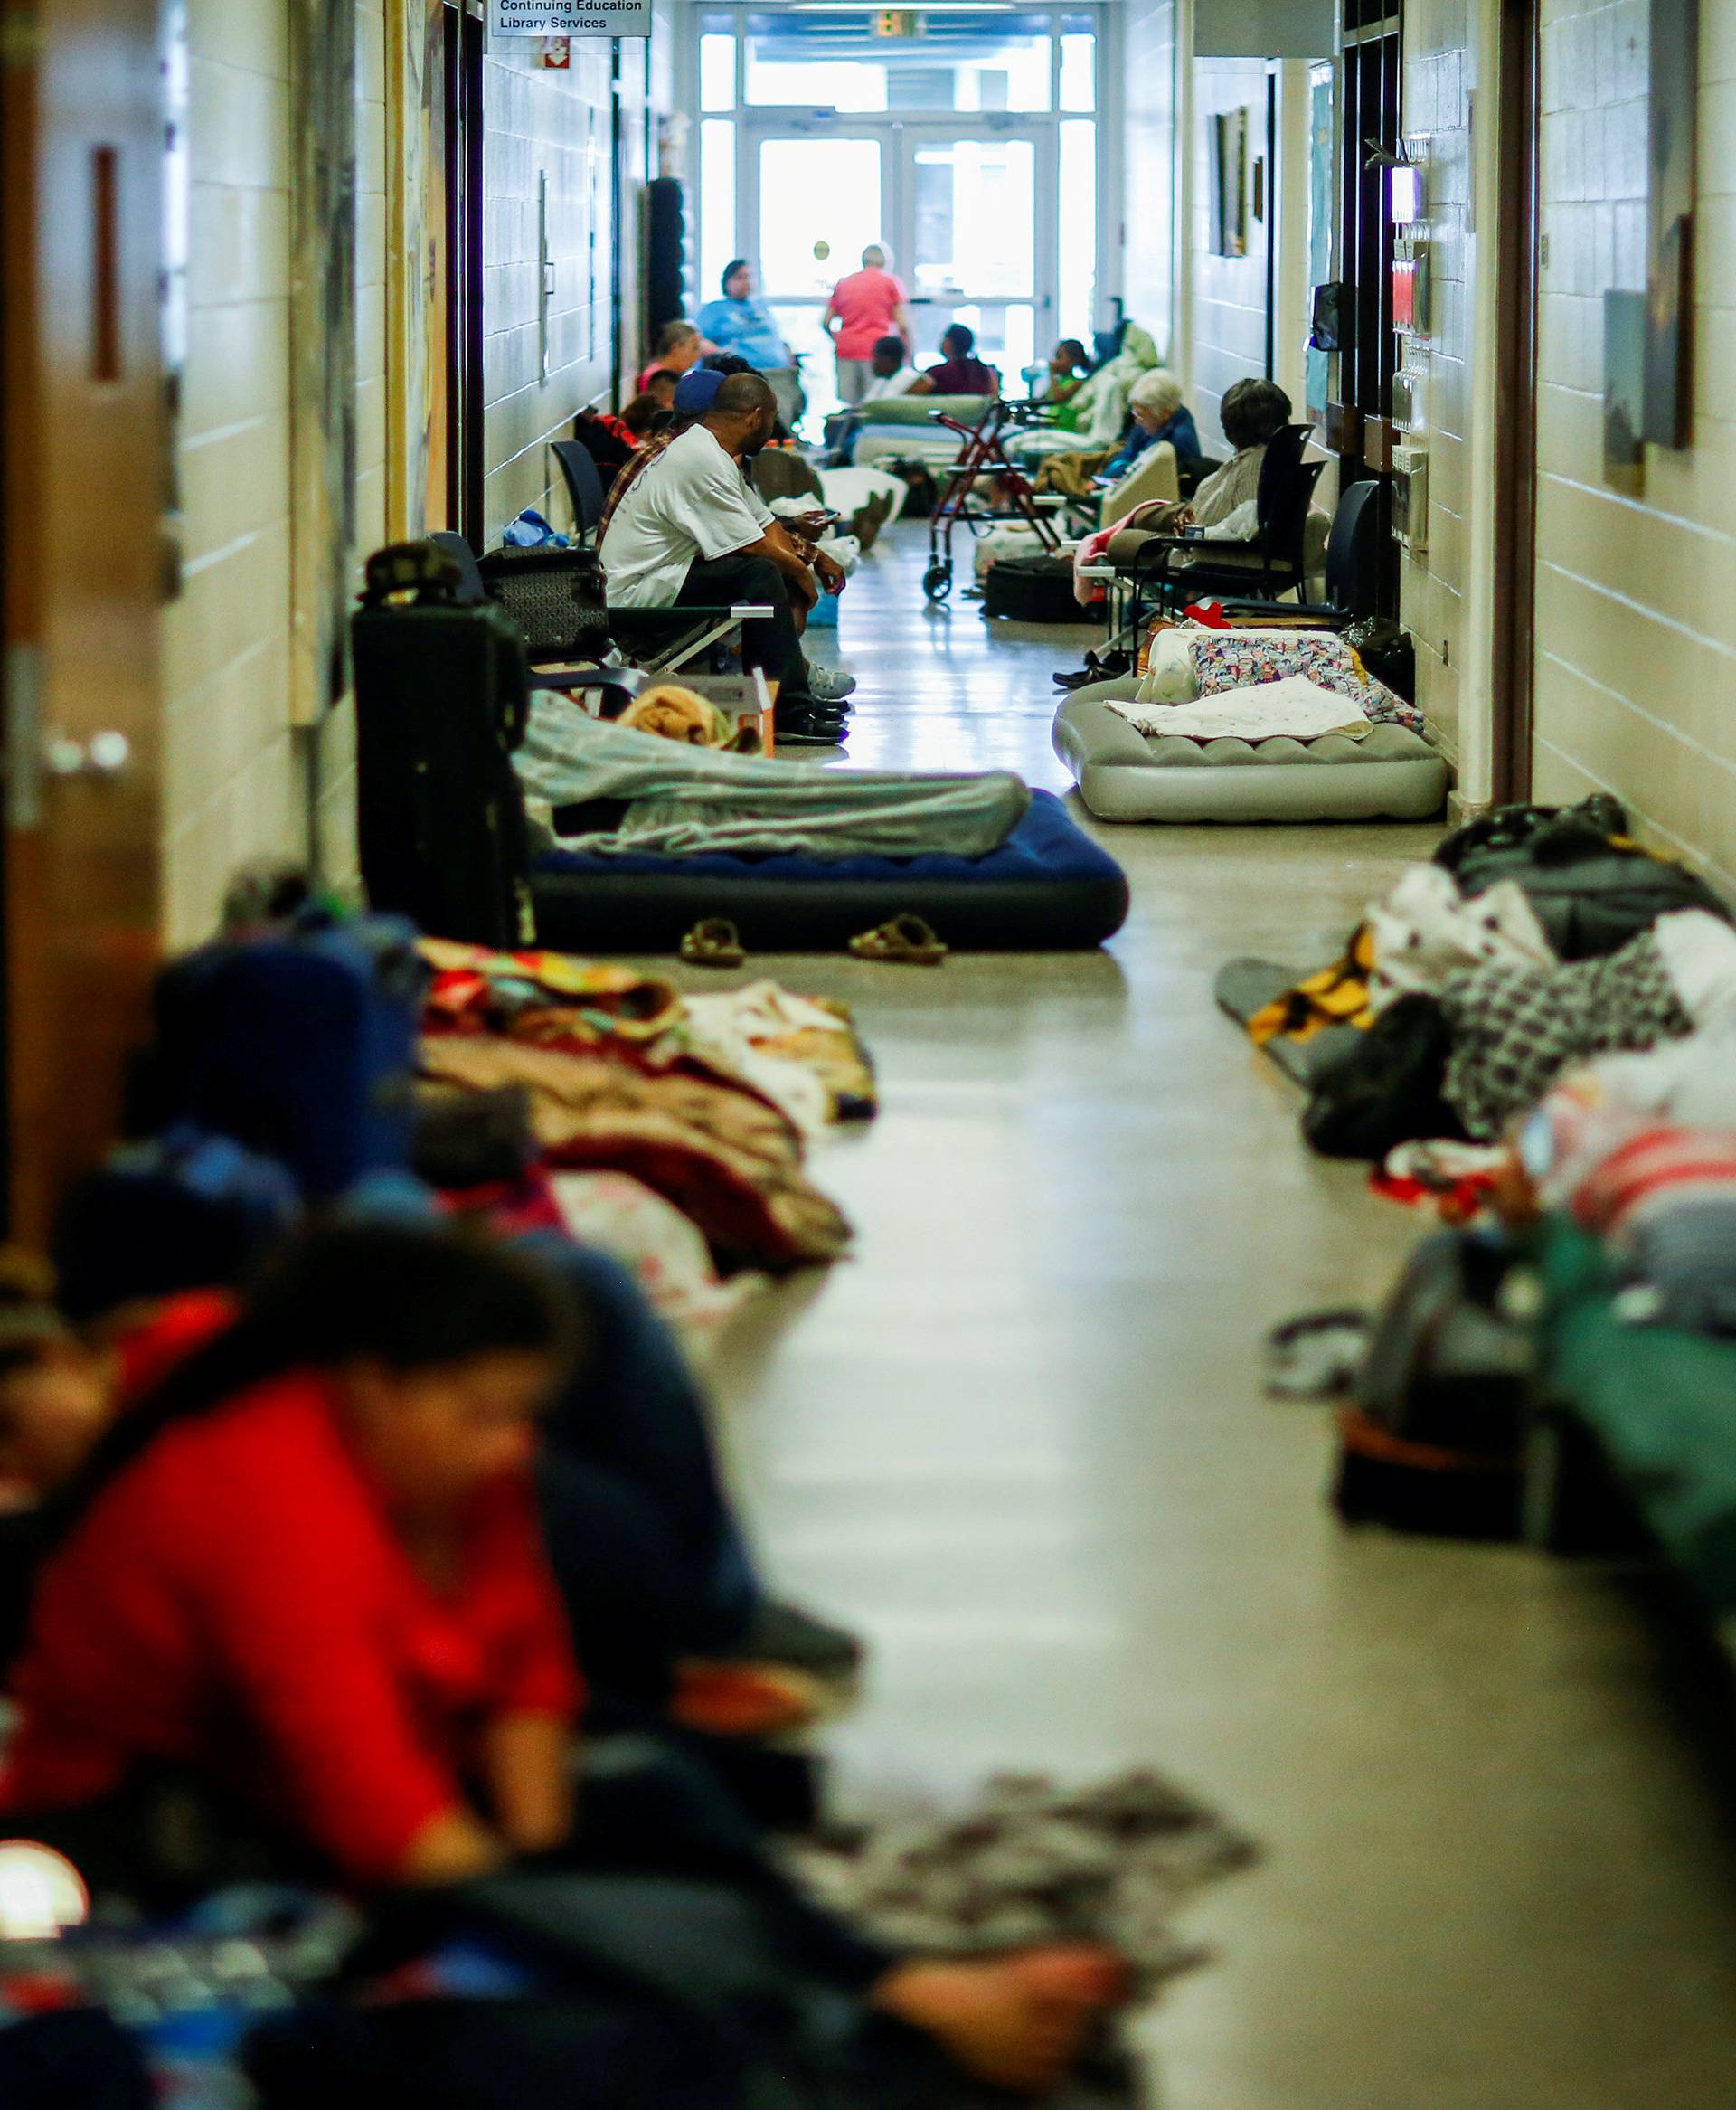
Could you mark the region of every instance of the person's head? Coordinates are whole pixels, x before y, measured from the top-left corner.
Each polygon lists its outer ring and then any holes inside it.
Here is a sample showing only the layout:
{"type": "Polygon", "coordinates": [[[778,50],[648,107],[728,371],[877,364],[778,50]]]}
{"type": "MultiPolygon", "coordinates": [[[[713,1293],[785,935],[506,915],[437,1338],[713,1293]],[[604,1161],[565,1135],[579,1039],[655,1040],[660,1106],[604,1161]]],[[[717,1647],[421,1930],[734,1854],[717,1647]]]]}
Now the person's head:
{"type": "Polygon", "coordinates": [[[663,367],[677,375],[686,372],[698,363],[702,354],[703,339],[699,331],[691,322],[677,320],[665,325],[659,335],[656,357],[663,367]]]}
{"type": "Polygon", "coordinates": [[[890,253],[882,244],[872,243],[865,247],[861,255],[861,265],[865,270],[888,270],[890,263],[890,253]]]}
{"type": "Polygon", "coordinates": [[[534,1446],[536,1417],[570,1366],[577,1345],[575,1316],[555,1283],[530,1261],[486,1235],[448,1225],[329,1222],[302,1234],[283,1249],[244,1304],[242,1328],[265,1345],[281,1368],[316,1368],[332,1382],[344,1433],[392,1509],[401,1515],[431,1519],[453,1513],[483,1486],[526,1464],[534,1446]]]}
{"type": "Polygon", "coordinates": [[[1080,340],[1070,338],[1059,341],[1052,355],[1050,363],[1052,371],[1062,375],[1071,376],[1089,369],[1090,363],[1086,348],[1080,340]]]}
{"type": "Polygon", "coordinates": [[[739,301],[746,300],[753,291],[752,270],[748,260],[740,258],[731,260],[722,272],[721,283],[723,295],[727,298],[739,301]]]}
{"type": "Polygon", "coordinates": [[[665,390],[651,390],[634,398],[620,413],[620,421],[628,431],[638,437],[647,436],[659,415],[673,403],[675,383],[674,375],[657,375],[653,379],[665,381],[670,384],[665,390]]]}
{"type": "Polygon", "coordinates": [[[872,372],[879,378],[889,378],[900,372],[906,361],[906,346],[901,337],[889,335],[875,341],[871,356],[872,372]]]}
{"type": "Polygon", "coordinates": [[[22,1256],[6,1255],[0,1263],[0,1479],[42,1495],[65,1484],[80,1470],[114,1414],[113,1386],[106,1358],[92,1351],[72,1332],[53,1305],[51,1272],[22,1256]]]}
{"type": "Polygon", "coordinates": [[[1130,392],[1129,407],[1134,419],[1148,434],[1159,431],[1181,408],[1183,397],[1180,383],[1174,374],[1165,369],[1151,369],[1142,374],[1130,392]]]}
{"type": "Polygon", "coordinates": [[[648,375],[646,394],[658,411],[667,411],[673,407],[679,377],[673,370],[659,368],[648,375]]]}
{"type": "Polygon", "coordinates": [[[1292,402],[1284,390],[1266,379],[1244,379],[1232,383],[1222,399],[1219,416],[1227,442],[1238,452],[1265,443],[1291,421],[1292,402]]]}
{"type": "Polygon", "coordinates": [[[949,360],[963,360],[973,356],[976,341],[973,330],[968,326],[954,321],[943,334],[939,341],[939,349],[949,360]]]}
{"type": "Polygon", "coordinates": [[[750,370],[723,378],[712,407],[701,420],[730,453],[738,454],[753,453],[771,438],[777,422],[777,397],[763,375],[750,370]]]}

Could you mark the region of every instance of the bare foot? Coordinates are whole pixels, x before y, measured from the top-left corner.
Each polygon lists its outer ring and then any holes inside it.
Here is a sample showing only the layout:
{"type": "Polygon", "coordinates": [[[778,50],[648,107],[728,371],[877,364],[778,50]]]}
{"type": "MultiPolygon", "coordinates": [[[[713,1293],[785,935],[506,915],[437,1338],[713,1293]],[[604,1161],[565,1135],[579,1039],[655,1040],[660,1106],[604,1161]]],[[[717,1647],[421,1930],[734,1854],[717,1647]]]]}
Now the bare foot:
{"type": "Polygon", "coordinates": [[[875,1987],[874,2005],[934,2037],[967,2074],[1005,2087],[1039,2094],[1060,2084],[1077,2057],[1097,2016],[1126,1998],[1127,1974],[1118,1959],[1107,1949],[1082,1945],[1039,1950],[1003,1958],[908,1963],[893,1970],[875,1987]]]}

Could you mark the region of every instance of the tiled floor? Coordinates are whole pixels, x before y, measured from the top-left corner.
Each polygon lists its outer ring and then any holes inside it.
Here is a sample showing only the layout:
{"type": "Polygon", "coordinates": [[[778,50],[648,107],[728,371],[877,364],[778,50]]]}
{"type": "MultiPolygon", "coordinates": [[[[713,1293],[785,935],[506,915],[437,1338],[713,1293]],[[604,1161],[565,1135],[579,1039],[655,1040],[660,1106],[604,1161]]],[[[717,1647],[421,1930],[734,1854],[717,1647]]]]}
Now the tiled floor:
{"type": "MultiPolygon", "coordinates": [[[[1428,829],[1105,830],[1135,884],[1132,920],[1107,951],[1085,957],[957,958],[937,971],[807,960],[751,963],[852,1000],[881,1064],[885,1111],[873,1132],[825,1146],[815,1168],[860,1225],[859,1256],[823,1282],[792,1285],[736,1343],[720,1376],[749,1506],[784,1583],[860,1624],[875,1650],[867,1703],[834,1740],[842,1763],[863,1775],[958,1782],[1006,1763],[1087,1770],[1151,1761],[1197,1784],[1263,1838],[1268,1857],[1191,1916],[1219,1957],[1173,1992],[1150,2028],[1165,2110],[1726,2110],[1736,2102],[1736,1869],[1693,1749],[1665,1706],[1648,1634],[1613,1576],[1530,1555],[1341,1532],[1322,1503],[1330,1433],[1318,1410],[1263,1402],[1256,1380],[1261,1330],[1302,1307],[1380,1292],[1416,1226],[1298,1142],[1295,1097],[1211,1007],[1211,974],[1236,951],[1317,961],[1431,831],[1428,829]]],[[[920,531],[905,529],[848,590],[841,647],[862,677],[854,762],[1021,768],[1035,783],[1065,783],[1047,745],[1051,667],[1078,656],[1071,633],[990,630],[970,602],[930,617],[920,606],[920,531]]]]}

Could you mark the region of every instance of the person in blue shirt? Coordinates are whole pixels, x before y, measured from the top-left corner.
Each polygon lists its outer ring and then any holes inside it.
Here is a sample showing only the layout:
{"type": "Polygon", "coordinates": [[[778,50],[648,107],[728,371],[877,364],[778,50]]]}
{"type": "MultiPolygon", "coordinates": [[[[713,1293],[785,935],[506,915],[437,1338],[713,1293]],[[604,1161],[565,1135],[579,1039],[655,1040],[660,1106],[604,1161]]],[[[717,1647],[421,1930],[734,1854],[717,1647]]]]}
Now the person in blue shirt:
{"type": "Polygon", "coordinates": [[[731,260],[722,276],[722,298],[704,304],[696,319],[702,334],[716,350],[734,354],[760,371],[790,368],[792,357],[764,300],[754,293],[752,270],[746,259],[731,260]]]}
{"type": "Polygon", "coordinates": [[[1148,371],[1135,383],[1128,399],[1132,423],[1120,446],[1099,472],[1100,481],[1110,484],[1119,479],[1150,446],[1165,441],[1174,446],[1179,472],[1184,480],[1197,466],[1203,452],[1193,416],[1184,404],[1180,384],[1170,372],[1160,368],[1148,371]]]}

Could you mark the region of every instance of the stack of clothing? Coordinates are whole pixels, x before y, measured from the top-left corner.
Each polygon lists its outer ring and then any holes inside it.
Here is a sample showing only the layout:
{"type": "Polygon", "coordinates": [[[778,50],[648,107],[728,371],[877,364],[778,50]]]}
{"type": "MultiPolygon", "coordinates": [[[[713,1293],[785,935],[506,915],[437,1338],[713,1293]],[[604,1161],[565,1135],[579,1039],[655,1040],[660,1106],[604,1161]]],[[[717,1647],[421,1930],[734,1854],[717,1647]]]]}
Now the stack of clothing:
{"type": "Polygon", "coordinates": [[[633,1269],[662,1312],[686,1330],[706,1329],[768,1274],[833,1261],[849,1248],[850,1225],[805,1172],[807,1142],[835,1122],[870,1118],[875,1108],[873,1074],[846,1011],[762,981],[740,990],[687,998],[672,982],[622,966],[536,951],[511,953],[429,939],[420,948],[431,972],[419,1055],[423,1128],[456,1135],[440,1183],[453,1206],[564,1230],[610,1251],[633,1269]]]}

